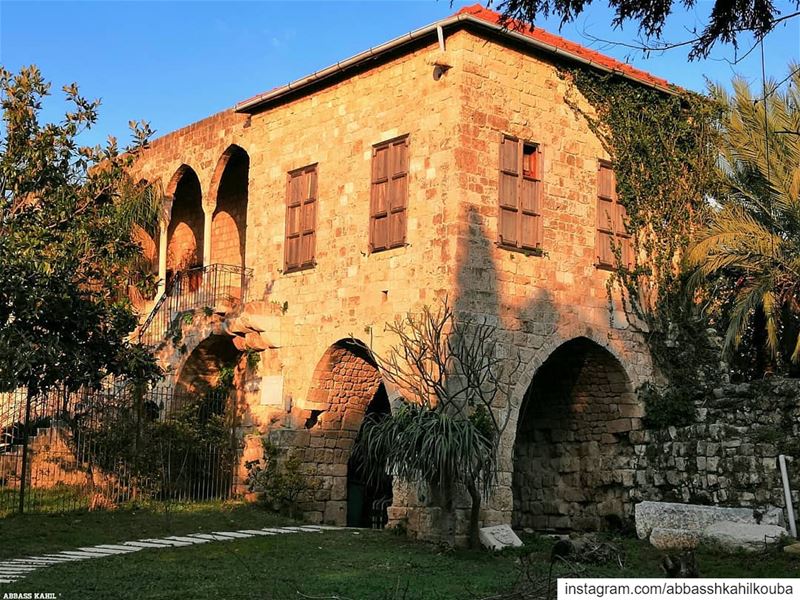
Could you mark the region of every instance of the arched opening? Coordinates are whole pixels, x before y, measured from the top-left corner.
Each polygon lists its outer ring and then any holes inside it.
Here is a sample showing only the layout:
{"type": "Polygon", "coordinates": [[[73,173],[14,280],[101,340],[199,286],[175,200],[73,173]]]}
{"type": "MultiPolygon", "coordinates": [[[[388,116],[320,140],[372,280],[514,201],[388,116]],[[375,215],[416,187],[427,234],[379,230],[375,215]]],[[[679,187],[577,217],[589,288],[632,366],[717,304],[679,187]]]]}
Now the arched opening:
{"type": "Polygon", "coordinates": [[[562,345],[552,353],[535,374],[522,403],[516,434],[512,485],[514,498],[513,527],[543,530],[595,530],[621,527],[629,518],[633,509],[628,493],[633,484],[632,458],[634,450],[629,438],[634,422],[631,417],[637,413],[637,401],[623,367],[611,353],[587,338],[576,338],[562,345]]]}
{"type": "Polygon", "coordinates": [[[351,462],[353,447],[367,413],[387,414],[389,407],[388,398],[375,362],[366,347],[360,341],[347,339],[337,342],[328,349],[319,362],[315,370],[308,396],[310,408],[305,416],[305,427],[310,437],[305,463],[317,473],[322,485],[315,497],[324,505],[318,517],[323,521],[340,525],[359,525],[372,526],[374,504],[379,514],[375,522],[379,525],[386,522],[382,516],[391,502],[391,484],[386,491],[386,482],[367,486],[361,473],[356,471],[351,462]]]}
{"type": "Polygon", "coordinates": [[[216,205],[212,220],[211,264],[227,264],[245,267],[246,227],[248,200],[249,158],[245,151],[238,146],[231,146],[223,155],[217,168],[218,172],[214,177],[217,182],[216,205]]]}
{"type": "Polygon", "coordinates": [[[184,164],[175,175],[166,192],[173,197],[172,210],[167,235],[167,278],[169,282],[178,272],[203,265],[204,229],[204,218],[200,180],[192,168],[184,164]]]}
{"type": "MultiPolygon", "coordinates": [[[[158,286],[159,252],[159,224],[157,219],[153,218],[147,222],[133,225],[132,237],[135,243],[139,245],[141,252],[139,259],[133,266],[134,267],[129,284],[129,296],[134,307],[138,310],[144,309],[147,303],[155,298],[158,286]]],[[[156,205],[156,187],[143,178],[136,185],[136,191],[147,196],[147,202],[156,205]]]]}
{"type": "MultiPolygon", "coordinates": [[[[373,528],[382,529],[388,521],[388,509],[392,501],[392,477],[388,474],[384,474],[377,482],[369,478],[362,468],[362,464],[351,455],[348,465],[347,476],[347,526],[373,528]]],[[[364,418],[380,419],[390,414],[390,405],[385,387],[382,382],[367,408],[364,418]]],[[[363,431],[363,422],[358,435],[363,431]]]]}
{"type": "Polygon", "coordinates": [[[175,486],[181,496],[191,499],[228,498],[234,490],[239,455],[237,434],[239,405],[238,394],[242,365],[242,353],[235,348],[230,337],[222,335],[212,335],[204,340],[190,353],[179,371],[169,407],[170,422],[181,424],[179,442],[175,444],[175,456],[170,456],[170,463],[174,462],[175,486]]]}

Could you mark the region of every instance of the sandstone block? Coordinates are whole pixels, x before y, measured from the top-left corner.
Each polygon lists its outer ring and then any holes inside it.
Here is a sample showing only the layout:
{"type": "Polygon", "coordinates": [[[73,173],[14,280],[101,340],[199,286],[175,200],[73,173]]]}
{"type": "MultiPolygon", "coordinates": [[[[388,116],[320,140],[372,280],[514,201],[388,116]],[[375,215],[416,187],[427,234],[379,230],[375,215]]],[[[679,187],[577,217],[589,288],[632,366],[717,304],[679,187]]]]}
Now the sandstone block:
{"type": "Polygon", "coordinates": [[[655,528],[650,533],[649,542],[655,547],[661,550],[684,550],[696,548],[700,542],[700,532],[679,529],[665,528],[655,528]]]}

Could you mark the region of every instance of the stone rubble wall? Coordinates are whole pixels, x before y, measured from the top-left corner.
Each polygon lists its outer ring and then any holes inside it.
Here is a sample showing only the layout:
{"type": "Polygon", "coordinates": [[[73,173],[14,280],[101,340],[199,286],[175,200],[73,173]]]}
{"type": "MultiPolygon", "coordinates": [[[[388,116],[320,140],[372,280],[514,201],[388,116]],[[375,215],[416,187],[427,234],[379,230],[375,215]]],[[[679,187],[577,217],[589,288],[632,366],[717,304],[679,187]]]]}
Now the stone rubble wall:
{"type": "Polygon", "coordinates": [[[759,508],[769,506],[785,507],[778,458],[782,453],[795,460],[788,464],[795,508],[800,497],[800,381],[775,378],[744,384],[729,384],[714,390],[712,397],[697,403],[697,422],[689,426],[635,432],[631,434],[636,454],[634,500],[658,500],[759,508]]]}

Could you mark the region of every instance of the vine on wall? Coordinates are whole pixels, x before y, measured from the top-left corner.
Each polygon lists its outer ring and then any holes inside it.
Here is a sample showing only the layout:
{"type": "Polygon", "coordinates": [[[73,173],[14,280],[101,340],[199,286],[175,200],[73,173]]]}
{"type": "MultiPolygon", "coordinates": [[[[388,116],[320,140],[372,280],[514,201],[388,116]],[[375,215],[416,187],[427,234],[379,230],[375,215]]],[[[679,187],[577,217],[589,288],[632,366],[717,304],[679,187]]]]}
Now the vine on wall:
{"type": "Polygon", "coordinates": [[[709,198],[714,197],[718,184],[716,139],[722,108],[705,96],[675,88],[673,95],[646,87],[615,75],[600,74],[581,69],[562,70],[562,77],[571,84],[567,103],[585,119],[608,153],[617,178],[617,193],[628,214],[627,230],[632,236],[634,263],[630,266],[622,264],[622,247],[614,248],[617,261],[608,281],[609,300],[618,292],[631,324],[645,334],[656,366],[669,383],[668,387],[644,389],[651,426],[677,425],[673,418],[680,414],[684,423],[692,419],[694,400],[716,382],[719,376],[719,349],[716,343],[716,332],[708,327],[700,306],[687,294],[686,279],[680,268],[681,259],[693,233],[703,224],[710,210],[709,198]],[[580,95],[588,101],[591,110],[583,110],[580,95]]]}

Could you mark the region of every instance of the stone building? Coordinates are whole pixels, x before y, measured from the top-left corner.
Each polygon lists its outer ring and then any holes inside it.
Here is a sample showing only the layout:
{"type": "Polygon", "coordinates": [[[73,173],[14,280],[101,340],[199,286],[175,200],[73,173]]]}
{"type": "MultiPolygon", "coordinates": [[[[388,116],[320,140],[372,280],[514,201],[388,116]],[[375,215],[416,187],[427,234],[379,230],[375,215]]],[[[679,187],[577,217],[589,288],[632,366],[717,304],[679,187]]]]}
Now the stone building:
{"type": "MultiPolygon", "coordinates": [[[[283,87],[267,92],[154,141],[136,166],[138,178],[162,184],[166,199],[160,239],[152,241],[163,295],[144,327],[143,336],[156,345],[172,386],[186,390],[213,383],[222,364],[238,364],[237,391],[245,458],[256,455],[258,436],[269,431],[301,456],[307,471],[322,481],[315,500],[306,506],[308,518],[331,523],[363,523],[373,505],[420,536],[440,536],[441,507],[425,495],[367,489],[348,466],[352,444],[367,411],[390,410],[387,392],[371,357],[350,342],[354,337],[381,353],[394,342],[384,332],[384,323],[446,297],[462,312],[486,316],[500,327],[505,345],[520,351],[524,363],[512,395],[496,409],[511,412],[511,423],[502,441],[500,485],[483,513],[484,523],[556,529],[601,527],[629,517],[634,496],[634,439],[643,413],[634,390],[652,376],[648,352],[618,306],[610,311],[606,285],[612,239],[625,246],[624,209],[616,201],[608,155],[584,118],[565,99],[571,93],[583,110],[592,110],[560,72],[564,66],[608,72],[669,93],[669,83],[536,28],[502,29],[497,14],[476,5],[283,87]]],[[[465,534],[457,505],[454,537],[465,534]]]]}

